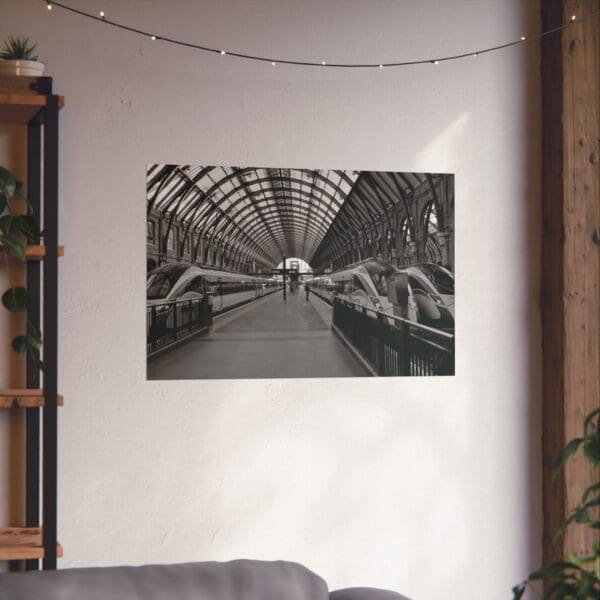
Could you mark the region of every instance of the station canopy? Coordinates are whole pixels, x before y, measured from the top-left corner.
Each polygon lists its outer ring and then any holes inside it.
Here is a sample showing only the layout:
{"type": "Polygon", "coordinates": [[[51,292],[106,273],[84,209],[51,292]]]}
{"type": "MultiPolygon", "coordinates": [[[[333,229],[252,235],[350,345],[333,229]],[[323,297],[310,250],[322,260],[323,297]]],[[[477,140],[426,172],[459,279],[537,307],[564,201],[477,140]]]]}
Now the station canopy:
{"type": "Polygon", "coordinates": [[[154,212],[183,226],[186,236],[192,232],[212,242],[243,248],[265,266],[272,267],[281,262],[283,256],[304,258],[309,264],[316,255],[328,254],[326,246],[336,243],[337,236],[360,231],[362,227],[378,218],[404,194],[421,181],[415,174],[361,173],[357,171],[222,167],[155,164],[147,168],[147,193],[148,213],[154,212]],[[340,212],[350,195],[352,200],[341,218],[340,212]]]}

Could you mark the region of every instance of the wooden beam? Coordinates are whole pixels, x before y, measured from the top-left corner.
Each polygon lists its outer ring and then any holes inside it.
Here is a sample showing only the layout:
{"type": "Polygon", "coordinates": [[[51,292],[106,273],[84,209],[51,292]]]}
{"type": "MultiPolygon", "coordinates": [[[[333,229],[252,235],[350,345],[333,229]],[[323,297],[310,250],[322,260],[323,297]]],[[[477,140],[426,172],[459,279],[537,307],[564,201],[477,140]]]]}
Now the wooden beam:
{"type": "Polygon", "coordinates": [[[541,5],[543,31],[570,22],[572,15],[576,16],[575,24],[554,35],[546,36],[542,43],[542,312],[543,342],[543,456],[544,562],[549,563],[573,553],[587,552],[599,535],[580,525],[574,525],[558,543],[552,545],[552,538],[573,507],[578,503],[583,489],[593,481],[594,475],[581,456],[569,462],[555,481],[551,480],[552,461],[568,441],[581,435],[583,417],[598,406],[600,395],[600,342],[599,325],[600,249],[598,241],[600,222],[599,147],[600,143],[598,99],[600,95],[600,22],[597,17],[585,20],[586,16],[600,11],[600,0],[545,0],[541,5]]]}

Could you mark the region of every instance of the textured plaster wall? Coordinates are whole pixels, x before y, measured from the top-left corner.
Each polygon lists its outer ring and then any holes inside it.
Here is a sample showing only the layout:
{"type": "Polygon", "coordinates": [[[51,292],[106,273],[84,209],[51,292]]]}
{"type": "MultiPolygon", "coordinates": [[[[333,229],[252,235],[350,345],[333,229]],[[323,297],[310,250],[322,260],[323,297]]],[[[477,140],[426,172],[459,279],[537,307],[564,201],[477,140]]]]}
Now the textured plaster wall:
{"type": "MultiPolygon", "coordinates": [[[[30,0],[1,0],[0,33],[21,32],[34,38],[66,106],[61,117],[61,238],[67,249],[60,270],[60,387],[67,401],[60,415],[60,535],[66,554],[61,566],[129,564],[251,557],[298,560],[323,575],[333,587],[368,584],[396,589],[418,600],[505,599],[512,585],[539,559],[540,515],[539,321],[538,316],[539,126],[538,49],[534,44],[454,63],[394,70],[344,71],[275,67],[197,53],[110,29],[30,0]],[[144,341],[145,165],[150,162],[449,172],[456,173],[457,375],[452,379],[146,382],[144,341]]],[[[538,4],[518,1],[278,1],[232,2],[69,0],[70,5],[97,11],[142,28],[212,46],[328,61],[388,60],[444,54],[500,43],[538,29],[538,4]]],[[[0,475],[19,484],[19,419],[0,415],[0,475]]],[[[22,133],[0,129],[0,158],[22,170],[23,153],[8,142],[22,133]]],[[[19,492],[2,487],[0,506],[2,522],[19,520],[19,492]]],[[[14,383],[5,368],[10,360],[2,349],[2,384],[14,383]]],[[[8,326],[2,314],[2,337],[8,326]]]]}

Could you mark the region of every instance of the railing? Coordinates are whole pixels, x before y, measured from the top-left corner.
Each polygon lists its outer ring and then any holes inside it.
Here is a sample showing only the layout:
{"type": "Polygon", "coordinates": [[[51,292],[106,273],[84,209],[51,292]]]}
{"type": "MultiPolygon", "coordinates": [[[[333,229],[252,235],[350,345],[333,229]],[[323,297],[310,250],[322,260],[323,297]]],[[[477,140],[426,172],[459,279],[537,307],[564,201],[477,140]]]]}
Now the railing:
{"type": "Polygon", "coordinates": [[[202,330],[209,330],[212,324],[212,310],[207,297],[195,299],[176,301],[170,301],[153,305],[147,307],[147,354],[148,358],[169,346],[186,338],[202,330]]]}
{"type": "Polygon", "coordinates": [[[350,301],[333,297],[333,324],[380,376],[454,375],[454,335],[413,322],[406,319],[371,309],[350,301]]]}
{"type": "Polygon", "coordinates": [[[317,296],[327,303],[331,305],[332,303],[332,294],[330,290],[325,289],[314,286],[309,286],[311,293],[317,296]]]}

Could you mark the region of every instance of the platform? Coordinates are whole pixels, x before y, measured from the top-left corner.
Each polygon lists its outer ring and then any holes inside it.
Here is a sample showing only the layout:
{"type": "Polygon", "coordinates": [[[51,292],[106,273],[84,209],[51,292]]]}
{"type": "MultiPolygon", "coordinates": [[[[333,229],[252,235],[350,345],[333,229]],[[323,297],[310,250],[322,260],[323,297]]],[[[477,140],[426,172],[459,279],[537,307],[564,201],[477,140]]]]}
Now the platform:
{"type": "Polygon", "coordinates": [[[369,375],[358,360],[331,331],[331,308],[320,299],[312,295],[307,303],[304,293],[287,294],[287,303],[283,303],[283,292],[278,292],[216,318],[211,332],[197,337],[149,361],[147,375],[149,380],[247,378],[361,377],[369,375]]]}

